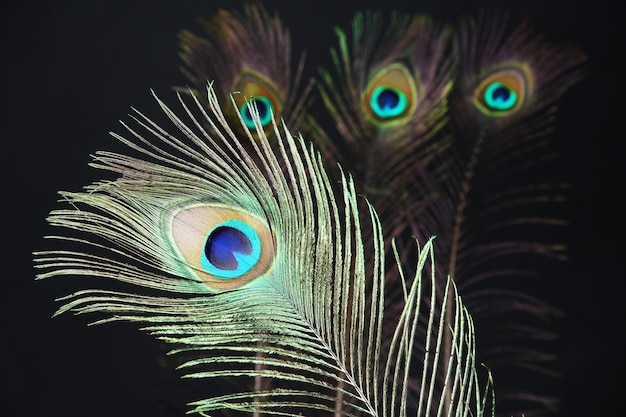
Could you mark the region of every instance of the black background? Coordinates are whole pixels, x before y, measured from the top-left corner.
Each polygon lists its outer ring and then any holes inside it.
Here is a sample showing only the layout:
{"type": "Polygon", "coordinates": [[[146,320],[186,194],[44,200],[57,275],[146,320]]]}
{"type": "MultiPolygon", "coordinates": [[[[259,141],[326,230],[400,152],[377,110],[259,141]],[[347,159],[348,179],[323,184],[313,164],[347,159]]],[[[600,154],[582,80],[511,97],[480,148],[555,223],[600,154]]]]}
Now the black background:
{"type": "MultiPolygon", "coordinates": [[[[165,348],[152,338],[125,322],[87,328],[89,317],[62,316],[50,319],[58,304],[53,299],[83,287],[74,279],[56,279],[35,283],[31,251],[44,247],[45,215],[55,204],[57,190],[77,190],[101,174],[87,167],[90,152],[119,147],[106,132],[116,128],[131,106],[154,111],[149,87],[161,93],[186,82],[178,68],[176,33],[184,27],[197,31],[196,20],[221,7],[238,6],[238,1],[145,1],[70,2],[24,1],[2,5],[1,30],[2,104],[1,122],[2,168],[3,269],[1,297],[0,416],[183,416],[186,402],[203,397],[197,386],[179,382],[180,372],[158,363],[165,348]]],[[[571,220],[571,260],[565,275],[548,297],[567,312],[559,353],[559,366],[563,374],[563,416],[618,416],[623,409],[624,351],[624,273],[617,268],[623,257],[623,194],[621,181],[624,105],[623,34],[624,16],[616,3],[531,0],[521,1],[355,1],[272,1],[291,30],[295,50],[308,49],[309,75],[315,75],[315,65],[330,66],[328,48],[336,43],[333,25],[347,27],[355,10],[364,8],[428,13],[451,22],[463,13],[475,13],[483,6],[508,7],[516,17],[528,16],[538,26],[560,38],[573,41],[589,56],[588,77],[563,97],[555,138],[563,143],[564,157],[559,169],[566,170],[575,187],[568,214],[571,220]]]]}

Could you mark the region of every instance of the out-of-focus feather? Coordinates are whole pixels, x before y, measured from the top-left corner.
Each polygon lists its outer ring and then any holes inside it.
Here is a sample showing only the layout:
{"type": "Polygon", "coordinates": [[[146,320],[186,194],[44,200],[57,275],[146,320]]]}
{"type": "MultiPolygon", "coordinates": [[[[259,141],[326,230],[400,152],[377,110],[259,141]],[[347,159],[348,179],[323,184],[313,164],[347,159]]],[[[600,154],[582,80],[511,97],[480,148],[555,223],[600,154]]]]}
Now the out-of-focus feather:
{"type": "Polygon", "coordinates": [[[213,89],[208,89],[208,107],[193,95],[191,105],[179,94],[182,117],[156,99],[172,125],[168,129],[134,110],[131,123],[123,123],[128,135],[112,134],[130,148],[131,155],[97,151],[92,166],[122,176],[90,185],[82,192],[62,192],[62,200],[72,207],[53,211],[48,222],[64,231],[52,237],[62,248],[35,254],[40,279],[58,276],[90,276],[116,280],[133,286],[127,292],[85,288],[65,298],[59,312],[104,313],[98,322],[121,320],[142,323],[145,330],[177,346],[175,350],[199,352],[198,358],[181,365],[189,378],[273,379],[280,387],[271,390],[245,389],[213,395],[193,403],[191,412],[207,415],[214,410],[291,415],[453,416],[469,414],[479,416],[491,407],[477,377],[472,321],[449,279],[441,303],[428,302],[439,290],[431,240],[417,251],[416,273],[409,286],[399,281],[405,295],[401,314],[389,316],[384,312],[385,256],[381,226],[375,210],[367,204],[366,217],[361,217],[352,178],[342,175],[336,188],[328,178],[319,154],[283,126],[273,125],[274,149],[265,135],[258,112],[252,112],[258,136],[244,147],[240,131],[253,138],[243,119],[237,127],[229,122],[213,89]],[[409,404],[407,398],[412,383],[409,370],[421,368],[419,402],[409,404]],[[419,343],[428,347],[420,361],[414,362],[413,347],[423,335],[415,330],[422,325],[429,336],[419,343]],[[391,340],[383,345],[383,326],[392,326],[391,340]],[[372,228],[368,242],[361,236],[366,225],[372,228]],[[371,258],[365,258],[366,245],[373,248],[371,258]],[[453,341],[445,348],[441,345],[444,338],[453,341]],[[442,382],[448,395],[440,396],[442,382]]]}
{"type": "Polygon", "coordinates": [[[450,52],[451,28],[422,15],[413,17],[395,12],[387,20],[381,12],[357,12],[352,22],[352,31],[347,33],[337,28],[339,47],[331,49],[336,75],[321,69],[321,92],[324,102],[335,122],[338,135],[330,134],[340,151],[333,154],[358,180],[362,190],[377,208],[389,239],[415,226],[415,219],[431,196],[427,191],[415,188],[414,174],[418,176],[446,144],[445,140],[431,141],[446,121],[447,97],[451,89],[455,66],[455,58],[450,52]]]}
{"type": "MultiPolygon", "coordinates": [[[[310,84],[303,92],[300,84],[306,54],[301,54],[298,64],[294,69],[290,34],[278,15],[271,15],[259,4],[246,4],[242,13],[220,9],[212,16],[199,22],[205,34],[199,36],[186,29],[179,34],[180,54],[183,64],[182,70],[197,91],[203,91],[208,80],[214,80],[216,92],[222,102],[226,102],[233,92],[237,105],[236,109],[225,109],[225,115],[233,122],[242,116],[248,128],[254,131],[254,125],[248,105],[254,104],[259,112],[265,133],[271,136],[272,130],[271,123],[272,115],[283,118],[289,127],[304,133],[314,129],[314,121],[307,115],[307,101],[310,84]]],[[[187,92],[187,88],[179,88],[179,91],[187,92]]]]}
{"type": "MultiPolygon", "coordinates": [[[[331,49],[334,67],[333,73],[320,68],[320,94],[337,127],[327,136],[335,140],[336,150],[326,158],[340,161],[355,176],[359,191],[368,197],[379,214],[386,238],[385,249],[390,256],[396,249],[399,261],[410,267],[413,263],[414,253],[402,238],[397,249],[391,244],[394,237],[410,238],[418,224],[419,214],[435,196],[431,190],[420,186],[426,181],[417,179],[448,144],[446,137],[439,135],[447,120],[447,97],[451,89],[456,67],[456,57],[451,54],[451,28],[423,15],[413,16],[395,12],[388,16],[380,12],[356,12],[352,22],[352,30],[347,32],[337,27],[338,47],[331,49]]],[[[401,315],[404,295],[402,287],[395,284],[398,280],[398,273],[392,262],[387,267],[387,279],[392,284],[387,286],[386,309],[391,315],[401,315]]],[[[413,405],[419,402],[422,388],[420,379],[416,377],[409,400],[413,405]]],[[[417,358],[429,349],[424,345],[416,342],[412,353],[417,358]]],[[[425,337],[430,337],[428,326],[419,326],[417,331],[425,337]]],[[[438,374],[439,382],[443,381],[445,374],[438,374]]],[[[437,394],[447,396],[444,388],[437,394]]]]}
{"type": "Polygon", "coordinates": [[[432,173],[439,197],[420,216],[422,226],[418,238],[435,233],[439,267],[449,272],[454,278],[476,321],[481,343],[478,353],[480,360],[486,362],[496,375],[505,374],[507,383],[498,384],[499,415],[553,415],[558,409],[557,391],[519,385],[515,380],[536,381],[536,387],[549,386],[555,381],[543,377],[555,373],[552,339],[556,336],[553,320],[562,313],[539,299],[529,280],[532,276],[544,277],[553,270],[545,258],[565,259],[565,250],[559,230],[566,222],[562,216],[567,187],[563,179],[544,166],[557,157],[558,149],[546,136],[552,128],[557,101],[564,92],[582,78],[581,65],[585,58],[577,48],[565,42],[558,42],[524,22],[517,24],[501,13],[482,13],[476,18],[462,19],[455,37],[455,47],[460,63],[459,77],[450,98],[451,121],[447,128],[455,140],[438,157],[439,171],[432,173]]]}

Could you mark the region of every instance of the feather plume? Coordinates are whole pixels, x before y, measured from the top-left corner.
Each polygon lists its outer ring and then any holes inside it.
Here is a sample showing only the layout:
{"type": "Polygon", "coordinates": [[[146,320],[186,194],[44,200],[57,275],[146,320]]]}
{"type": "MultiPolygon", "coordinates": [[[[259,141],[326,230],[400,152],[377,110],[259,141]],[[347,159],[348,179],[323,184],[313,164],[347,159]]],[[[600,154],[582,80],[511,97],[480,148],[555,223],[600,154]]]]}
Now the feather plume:
{"type": "Polygon", "coordinates": [[[476,320],[481,340],[480,358],[487,363],[496,375],[507,373],[507,383],[498,384],[499,411],[501,415],[550,415],[559,411],[558,398],[554,390],[517,385],[515,376],[532,375],[525,381],[536,381],[536,386],[550,386],[553,379],[543,377],[555,375],[551,341],[556,337],[554,322],[562,313],[537,297],[536,285],[527,283],[531,277],[544,277],[552,270],[546,258],[565,260],[565,249],[558,229],[563,227],[562,208],[567,196],[567,183],[541,166],[558,158],[558,151],[547,135],[552,128],[557,100],[570,87],[582,78],[581,65],[585,57],[575,46],[551,39],[525,22],[510,22],[507,14],[482,12],[477,18],[466,18],[461,21],[454,41],[460,64],[459,77],[450,99],[451,122],[447,125],[455,141],[438,156],[439,171],[433,173],[439,196],[420,217],[422,229],[417,238],[437,232],[438,265],[454,277],[476,320]]]}
{"type": "MultiPolygon", "coordinates": [[[[179,33],[180,55],[183,65],[182,70],[196,91],[203,91],[208,80],[214,80],[216,93],[222,102],[229,100],[232,92],[237,104],[236,109],[225,109],[225,114],[237,129],[239,124],[236,120],[241,116],[249,129],[255,130],[249,105],[257,106],[265,134],[272,136],[271,116],[284,119],[289,127],[305,134],[316,129],[314,121],[307,113],[310,84],[302,91],[300,84],[305,61],[305,53],[301,54],[294,73],[293,69],[291,39],[289,32],[277,14],[272,15],[260,4],[244,4],[243,13],[221,9],[209,18],[199,20],[204,36],[199,36],[186,29],[179,33]]],[[[179,91],[186,93],[189,89],[178,87],[179,91]]]]}
{"type": "MultiPolygon", "coordinates": [[[[413,263],[414,251],[400,238],[398,248],[391,243],[394,237],[408,237],[416,226],[419,214],[434,197],[427,188],[415,186],[425,182],[412,177],[420,175],[447,143],[448,138],[439,134],[447,119],[447,97],[451,89],[456,63],[454,55],[450,54],[452,32],[450,27],[424,15],[411,16],[394,12],[389,17],[380,12],[356,12],[352,22],[352,31],[348,32],[335,28],[339,45],[331,50],[336,75],[320,68],[320,93],[327,108],[335,123],[337,134],[328,134],[335,140],[336,150],[326,158],[340,161],[356,177],[360,192],[367,196],[379,213],[386,238],[384,246],[390,260],[396,249],[399,262],[409,265],[413,263]]],[[[397,282],[397,272],[393,261],[387,267],[387,279],[386,310],[392,315],[401,315],[404,296],[403,288],[392,283],[397,282]]],[[[422,387],[418,381],[413,387],[410,402],[419,403],[422,387]]],[[[413,347],[413,353],[417,358],[428,350],[428,346],[418,343],[413,347]]],[[[419,327],[420,334],[428,335],[428,327],[419,327]]],[[[438,374],[441,383],[446,374],[438,374]]],[[[444,389],[437,394],[447,396],[444,389]]],[[[440,286],[440,297],[445,289],[440,286]]]]}
{"type": "Polygon", "coordinates": [[[419,183],[411,177],[419,175],[446,143],[446,138],[437,135],[447,118],[447,97],[451,89],[456,65],[455,57],[449,52],[452,29],[425,15],[411,16],[394,12],[387,20],[381,12],[357,12],[352,22],[352,31],[347,33],[337,28],[339,47],[331,50],[337,76],[333,77],[328,71],[321,69],[320,91],[326,106],[334,120],[338,135],[328,135],[333,138],[339,151],[333,155],[357,178],[361,188],[378,210],[389,239],[415,227],[417,216],[432,197],[426,189],[413,187],[419,183]]]}
{"type": "MultiPolygon", "coordinates": [[[[360,210],[351,176],[342,175],[336,187],[331,183],[318,153],[299,136],[294,138],[285,124],[273,125],[274,149],[261,127],[261,115],[252,107],[257,140],[242,118],[236,127],[226,115],[236,104],[222,111],[215,90],[208,88],[207,107],[192,93],[190,100],[178,94],[182,117],[155,96],[171,127],[166,128],[133,109],[132,123],[121,122],[128,134],[111,133],[130,148],[129,155],[98,151],[91,166],[119,175],[116,179],[94,183],[81,192],[61,192],[62,201],[70,203],[70,208],[54,210],[47,221],[65,232],[49,237],[61,245],[61,249],[35,253],[40,279],[58,276],[92,276],[130,284],[128,292],[86,288],[64,298],[59,312],[101,313],[97,323],[120,320],[141,323],[144,330],[175,345],[174,352],[193,351],[200,355],[180,366],[189,378],[273,379],[280,388],[259,391],[252,386],[219,394],[193,402],[191,412],[206,415],[215,409],[294,416],[301,415],[393,416],[482,415],[494,406],[488,402],[489,392],[480,387],[474,353],[473,324],[450,279],[445,280],[442,303],[434,303],[438,289],[432,240],[417,248],[414,280],[398,279],[404,294],[402,313],[389,317],[384,310],[385,256],[381,226],[375,210],[365,202],[366,210],[360,210]],[[413,381],[409,375],[414,368],[421,368],[419,401],[414,404],[407,400],[413,381]],[[420,362],[413,362],[412,348],[420,337],[427,348],[420,362]],[[389,343],[383,344],[383,327],[393,327],[389,343]],[[365,225],[372,228],[369,242],[363,239],[365,225]],[[448,396],[440,396],[442,380],[435,376],[442,375],[448,396]],[[373,257],[365,258],[366,246],[371,246],[373,257]],[[444,349],[443,338],[453,341],[444,349]],[[415,331],[420,326],[427,330],[426,334],[415,331]]],[[[400,279],[404,277],[402,265],[397,265],[400,279]]]]}

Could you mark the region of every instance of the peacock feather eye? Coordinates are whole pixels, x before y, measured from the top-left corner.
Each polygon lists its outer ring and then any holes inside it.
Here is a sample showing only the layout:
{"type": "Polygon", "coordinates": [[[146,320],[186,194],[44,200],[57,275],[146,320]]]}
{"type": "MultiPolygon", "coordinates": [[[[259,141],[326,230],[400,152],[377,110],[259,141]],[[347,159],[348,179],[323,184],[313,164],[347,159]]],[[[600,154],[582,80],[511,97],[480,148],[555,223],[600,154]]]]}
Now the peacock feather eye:
{"type": "Polygon", "coordinates": [[[260,122],[263,127],[268,126],[271,122],[274,111],[274,107],[269,99],[266,97],[260,96],[262,97],[252,97],[245,103],[239,107],[240,114],[244,122],[249,129],[254,129],[255,127],[254,121],[252,115],[251,106],[254,106],[259,115],[260,122]]]}
{"type": "Polygon", "coordinates": [[[269,270],[275,257],[275,245],[273,237],[267,225],[260,219],[249,213],[219,204],[195,203],[175,208],[168,213],[168,223],[170,241],[177,252],[185,262],[190,272],[204,281],[211,289],[220,290],[236,289],[262,276],[269,270]]]}
{"type": "Polygon", "coordinates": [[[486,115],[496,117],[507,116],[516,112],[521,108],[527,98],[529,87],[529,79],[528,72],[521,68],[509,68],[500,70],[486,77],[478,86],[474,92],[473,100],[478,109],[486,115]]]}
{"type": "Polygon", "coordinates": [[[402,123],[412,116],[417,106],[417,89],[413,78],[405,66],[397,63],[386,66],[381,69],[374,75],[362,94],[361,105],[365,117],[374,124],[380,126],[387,126],[402,123]]]}
{"type": "Polygon", "coordinates": [[[255,230],[246,223],[238,220],[228,220],[219,224],[208,233],[201,260],[201,264],[204,270],[217,277],[227,279],[236,278],[243,275],[259,262],[261,251],[261,241],[255,230]]]}
{"type": "Polygon", "coordinates": [[[254,131],[255,127],[252,115],[252,107],[255,107],[259,114],[261,124],[267,133],[271,126],[272,117],[280,117],[282,110],[282,101],[277,92],[277,87],[270,81],[259,73],[249,70],[245,70],[240,75],[235,82],[231,91],[238,93],[234,97],[239,113],[245,124],[250,129],[254,131]]]}

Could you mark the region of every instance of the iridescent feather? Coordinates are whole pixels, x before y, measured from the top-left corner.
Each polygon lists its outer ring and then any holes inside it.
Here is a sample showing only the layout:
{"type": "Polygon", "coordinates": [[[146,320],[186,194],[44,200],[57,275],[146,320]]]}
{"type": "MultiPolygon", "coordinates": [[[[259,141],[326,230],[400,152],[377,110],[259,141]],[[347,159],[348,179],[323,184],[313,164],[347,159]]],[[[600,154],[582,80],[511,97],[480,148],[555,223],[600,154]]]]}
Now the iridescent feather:
{"type": "MultiPolygon", "coordinates": [[[[337,133],[327,135],[334,139],[338,151],[326,158],[340,160],[355,177],[360,185],[359,191],[367,196],[379,213],[386,237],[385,248],[390,258],[397,255],[397,260],[408,265],[413,263],[414,253],[404,239],[398,239],[399,247],[392,246],[392,237],[409,238],[418,224],[419,214],[435,196],[427,188],[415,186],[425,183],[417,178],[447,144],[447,138],[439,134],[447,119],[447,97],[451,89],[456,67],[456,58],[451,53],[451,28],[423,15],[413,16],[397,13],[386,16],[381,12],[357,12],[352,21],[352,31],[347,33],[337,28],[339,47],[331,49],[336,75],[321,69],[320,91],[326,106],[335,122],[337,133]]],[[[386,310],[393,314],[401,314],[404,294],[401,286],[387,285],[386,310]]],[[[418,403],[422,387],[418,377],[411,386],[409,402],[418,403]]],[[[387,279],[392,283],[398,281],[398,273],[392,262],[387,270],[387,279]]],[[[416,344],[412,353],[417,357],[427,352],[427,346],[416,344]]],[[[421,326],[416,331],[428,338],[429,328],[421,326]]],[[[439,395],[446,396],[445,388],[439,395]]]]}
{"type": "Polygon", "coordinates": [[[285,124],[273,124],[274,150],[264,132],[259,112],[252,112],[257,134],[255,141],[243,118],[233,127],[226,114],[239,105],[234,100],[222,110],[214,89],[208,88],[208,107],[192,94],[191,103],[179,94],[181,117],[157,98],[158,104],[171,123],[164,128],[134,109],[131,123],[123,123],[128,135],[112,134],[129,147],[129,154],[97,152],[92,166],[121,176],[89,185],[84,192],[61,192],[62,200],[71,207],[52,211],[48,221],[63,232],[51,237],[61,248],[35,254],[40,279],[61,276],[91,276],[130,284],[128,292],[86,288],[64,298],[59,312],[99,313],[98,323],[119,320],[141,323],[145,330],[175,346],[175,352],[197,352],[198,357],[181,365],[188,378],[233,378],[251,382],[238,390],[222,392],[223,384],[216,384],[216,391],[192,404],[190,412],[205,415],[216,410],[296,416],[301,415],[393,416],[484,415],[493,405],[486,402],[490,392],[480,388],[474,354],[473,325],[450,279],[441,305],[427,302],[438,290],[435,273],[432,241],[428,240],[416,253],[416,274],[410,285],[400,280],[405,296],[401,315],[384,312],[385,262],[382,231],[376,211],[364,201],[366,211],[360,210],[352,178],[342,175],[339,184],[331,183],[317,152],[300,137],[293,137],[285,124]],[[422,368],[420,402],[408,404],[409,369],[422,368]],[[435,337],[418,342],[430,347],[418,363],[410,353],[420,335],[415,329],[424,324],[435,337]],[[281,387],[266,391],[254,388],[257,378],[270,378],[281,387]],[[451,397],[437,396],[438,374],[444,374],[451,397]],[[383,345],[384,326],[393,326],[392,339],[383,345]],[[440,347],[444,336],[453,339],[448,351],[440,347]],[[372,227],[368,242],[363,239],[363,228],[372,227]],[[372,247],[372,258],[365,258],[366,247],[372,247]]]}
{"type": "Polygon", "coordinates": [[[447,126],[455,141],[438,158],[439,169],[427,184],[438,183],[439,196],[420,217],[423,227],[417,238],[437,233],[438,265],[454,277],[476,319],[482,343],[477,355],[493,370],[495,376],[506,375],[498,385],[499,415],[554,415],[559,409],[556,391],[542,388],[554,384],[553,339],[557,336],[553,320],[562,313],[538,298],[538,284],[528,284],[531,276],[545,277],[550,267],[545,258],[565,259],[565,246],[558,242],[559,230],[565,223],[561,213],[567,187],[562,179],[540,166],[556,158],[556,147],[546,137],[552,128],[557,98],[582,77],[580,67],[585,55],[571,45],[553,40],[526,24],[511,25],[506,14],[483,13],[476,19],[467,18],[461,22],[455,40],[460,66],[459,78],[450,99],[451,123],[447,126]],[[532,386],[519,386],[517,378],[532,386]]]}
{"type": "Polygon", "coordinates": [[[340,161],[358,179],[361,189],[377,208],[389,238],[414,227],[416,217],[430,197],[427,191],[413,187],[417,182],[412,176],[418,176],[445,144],[445,140],[429,141],[439,131],[446,121],[447,97],[452,86],[456,59],[449,53],[451,29],[426,16],[410,16],[394,12],[387,20],[382,13],[358,12],[352,22],[352,31],[346,34],[342,29],[336,29],[340,46],[331,50],[336,73],[334,77],[327,71],[321,70],[321,92],[324,102],[335,122],[337,134],[330,134],[340,152],[333,154],[334,159],[340,161]]]}
{"type": "MultiPolygon", "coordinates": [[[[271,122],[272,116],[284,119],[289,127],[306,133],[314,128],[314,122],[307,114],[307,101],[310,84],[303,92],[300,85],[306,55],[302,53],[295,71],[292,62],[291,38],[289,32],[277,14],[271,16],[261,5],[246,4],[242,13],[221,9],[209,18],[199,20],[205,35],[199,36],[186,29],[179,34],[180,50],[179,55],[183,63],[182,70],[197,91],[203,91],[208,80],[214,80],[216,87],[216,92],[221,101],[228,101],[232,92],[237,105],[236,110],[226,109],[226,116],[233,122],[241,116],[250,130],[255,131],[249,106],[254,105],[259,112],[265,134],[271,136],[272,131],[271,122]]],[[[182,92],[187,92],[187,88],[177,88],[182,92]]]]}

